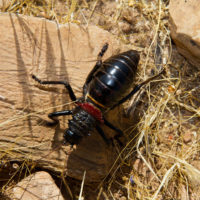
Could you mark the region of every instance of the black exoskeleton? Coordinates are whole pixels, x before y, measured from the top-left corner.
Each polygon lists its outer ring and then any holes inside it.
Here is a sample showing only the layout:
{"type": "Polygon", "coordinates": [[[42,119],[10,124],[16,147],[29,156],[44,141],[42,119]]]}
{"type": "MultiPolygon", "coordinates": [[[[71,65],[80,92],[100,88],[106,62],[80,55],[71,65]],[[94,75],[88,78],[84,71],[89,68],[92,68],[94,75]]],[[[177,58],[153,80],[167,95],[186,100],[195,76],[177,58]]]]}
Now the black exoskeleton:
{"type": "Polygon", "coordinates": [[[106,136],[100,126],[102,124],[104,124],[110,128],[116,131],[117,134],[113,137],[115,138],[121,146],[122,144],[119,138],[124,134],[121,130],[117,128],[105,119],[104,114],[108,111],[123,103],[128,99],[132,97],[141,87],[157,77],[161,74],[164,70],[158,74],[150,78],[138,85],[134,87],[134,80],[136,73],[139,60],[139,53],[134,50],[130,50],[113,56],[102,62],[102,58],[108,47],[108,44],[106,43],[98,55],[98,60],[92,70],[89,74],[87,78],[83,87],[83,98],[77,99],[69,83],[65,81],[43,81],[39,79],[34,75],[32,75],[32,78],[41,84],[61,84],[65,86],[69,93],[71,100],[75,102],[77,106],[72,110],[67,110],[50,113],[48,116],[50,118],[56,123],[58,122],[57,116],[72,115],[72,119],[68,121],[68,129],[64,132],[64,140],[72,145],[79,144],[82,138],[91,134],[94,129],[96,129],[106,143],[109,144],[110,140],[106,136]]]}

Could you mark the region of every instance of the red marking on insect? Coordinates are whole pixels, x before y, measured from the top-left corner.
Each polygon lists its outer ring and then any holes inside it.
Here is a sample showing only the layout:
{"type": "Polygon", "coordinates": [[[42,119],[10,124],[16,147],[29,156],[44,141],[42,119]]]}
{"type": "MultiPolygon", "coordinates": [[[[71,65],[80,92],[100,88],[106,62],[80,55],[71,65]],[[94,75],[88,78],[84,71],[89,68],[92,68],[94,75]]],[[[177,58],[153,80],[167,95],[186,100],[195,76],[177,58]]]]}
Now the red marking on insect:
{"type": "Polygon", "coordinates": [[[102,123],[104,123],[103,116],[102,117],[102,112],[97,108],[91,104],[89,103],[77,103],[81,108],[91,115],[96,119],[102,123]]]}

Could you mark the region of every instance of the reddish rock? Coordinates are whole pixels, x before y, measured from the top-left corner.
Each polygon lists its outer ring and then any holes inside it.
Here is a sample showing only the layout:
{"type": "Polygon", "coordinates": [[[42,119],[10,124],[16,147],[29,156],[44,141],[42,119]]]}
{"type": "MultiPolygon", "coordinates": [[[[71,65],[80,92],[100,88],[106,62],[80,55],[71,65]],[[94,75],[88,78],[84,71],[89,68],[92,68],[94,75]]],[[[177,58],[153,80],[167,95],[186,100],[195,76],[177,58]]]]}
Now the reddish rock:
{"type": "Polygon", "coordinates": [[[188,131],[184,133],[183,138],[184,143],[189,143],[192,139],[192,133],[189,131],[188,131]]]}
{"type": "Polygon", "coordinates": [[[58,200],[64,200],[59,189],[54,182],[54,181],[50,175],[46,172],[42,171],[40,172],[38,172],[27,177],[21,181],[13,188],[11,196],[12,199],[29,200],[39,200],[43,199],[54,200],[60,199],[58,200]]]}
{"type": "Polygon", "coordinates": [[[7,7],[10,3],[10,1],[8,0],[0,0],[0,8],[3,9],[7,7]]]}
{"type": "MultiPolygon", "coordinates": [[[[109,47],[103,58],[105,59],[116,53],[129,49],[128,47],[120,43],[118,39],[108,32],[94,26],[83,27],[76,24],[59,25],[54,22],[40,18],[5,13],[0,15],[0,61],[1,65],[0,82],[0,104],[1,124],[0,128],[1,136],[0,141],[4,147],[4,151],[8,152],[7,159],[22,162],[28,158],[39,166],[57,173],[63,173],[71,177],[82,180],[83,173],[86,171],[86,182],[97,182],[106,176],[117,156],[113,147],[107,147],[102,139],[96,132],[92,133],[90,137],[85,138],[76,149],[71,150],[69,146],[62,145],[63,136],[64,130],[68,127],[67,123],[69,118],[65,117],[60,117],[60,124],[56,127],[45,126],[48,113],[58,110],[63,110],[72,109],[74,105],[69,99],[69,95],[63,86],[57,86],[41,87],[31,78],[31,74],[35,74],[40,78],[44,80],[65,80],[69,81],[78,98],[82,95],[82,87],[88,74],[94,66],[97,56],[103,45],[108,41],[109,47]]],[[[112,111],[111,115],[112,119],[111,122],[119,127],[119,122],[125,126],[119,115],[112,111]]],[[[114,135],[110,129],[104,130],[108,135],[114,135]]]]}
{"type": "Polygon", "coordinates": [[[169,7],[170,17],[170,24],[171,36],[175,43],[179,52],[185,57],[189,60],[189,62],[200,68],[200,14],[200,4],[199,0],[190,0],[186,1],[182,0],[171,0],[170,3],[169,7]]]}

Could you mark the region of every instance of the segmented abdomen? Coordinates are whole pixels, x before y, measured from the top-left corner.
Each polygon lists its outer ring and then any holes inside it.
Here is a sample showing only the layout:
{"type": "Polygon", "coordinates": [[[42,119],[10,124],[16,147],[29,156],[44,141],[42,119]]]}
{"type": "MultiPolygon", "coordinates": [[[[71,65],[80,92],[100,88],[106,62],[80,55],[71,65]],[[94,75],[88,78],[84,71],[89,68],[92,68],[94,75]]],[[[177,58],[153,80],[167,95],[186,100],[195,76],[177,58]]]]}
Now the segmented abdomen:
{"type": "Polygon", "coordinates": [[[88,90],[89,96],[90,96],[97,102],[108,108],[113,106],[114,105],[118,102],[130,92],[130,89],[133,85],[134,78],[136,73],[137,67],[139,60],[139,56],[138,52],[133,50],[129,50],[129,51],[113,56],[108,59],[104,61],[102,65],[95,74],[93,78],[89,84],[88,90]]]}

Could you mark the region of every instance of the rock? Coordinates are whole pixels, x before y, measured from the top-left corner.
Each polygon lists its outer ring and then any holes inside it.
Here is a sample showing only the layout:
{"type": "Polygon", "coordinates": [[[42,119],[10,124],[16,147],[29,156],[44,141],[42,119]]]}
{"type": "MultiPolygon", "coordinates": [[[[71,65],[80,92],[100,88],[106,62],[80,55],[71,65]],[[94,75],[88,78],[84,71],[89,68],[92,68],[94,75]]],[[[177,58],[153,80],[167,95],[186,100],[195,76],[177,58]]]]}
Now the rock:
{"type": "MultiPolygon", "coordinates": [[[[19,161],[30,160],[38,166],[58,173],[63,173],[71,177],[82,180],[83,173],[86,171],[86,182],[97,182],[106,176],[117,156],[112,145],[109,148],[97,133],[92,133],[90,137],[85,138],[75,149],[71,150],[69,146],[62,146],[64,130],[67,128],[68,117],[60,117],[60,124],[55,127],[45,126],[46,121],[50,121],[47,116],[50,112],[70,109],[74,106],[63,86],[55,86],[41,87],[31,78],[31,74],[35,74],[40,78],[44,80],[66,80],[70,82],[78,98],[82,95],[82,87],[88,74],[91,70],[96,62],[97,56],[103,45],[108,41],[109,47],[103,58],[103,60],[120,51],[124,51],[131,48],[122,44],[110,33],[95,26],[89,26],[85,28],[76,24],[60,25],[44,19],[11,14],[6,13],[0,15],[0,25],[1,29],[0,34],[0,67],[1,71],[0,76],[0,115],[2,116],[0,120],[0,130],[1,134],[0,141],[3,147],[2,151],[7,152],[6,159],[13,161],[19,161]]],[[[121,128],[119,124],[125,124],[119,114],[112,112],[112,123],[121,128]]],[[[106,133],[112,134],[111,129],[105,130],[106,133]]]]}
{"type": "Polygon", "coordinates": [[[125,22],[119,22],[119,26],[120,30],[124,32],[125,33],[129,33],[131,30],[131,25],[125,22]]]}
{"type": "Polygon", "coordinates": [[[182,0],[171,0],[170,3],[169,7],[170,19],[170,24],[171,36],[175,43],[179,52],[185,57],[189,60],[189,62],[196,66],[200,67],[200,13],[200,5],[199,0],[190,0],[186,1],[182,0]]]}
{"type": "Polygon", "coordinates": [[[188,143],[191,142],[192,138],[192,134],[189,130],[183,134],[183,139],[184,143],[188,143]]]}
{"type": "Polygon", "coordinates": [[[46,172],[42,171],[40,172],[38,172],[27,177],[18,183],[12,190],[11,197],[12,199],[29,200],[43,200],[41,199],[55,200],[59,199],[60,200],[64,200],[63,196],[61,194],[59,189],[54,182],[54,181],[50,175],[46,172]]]}
{"type": "Polygon", "coordinates": [[[8,0],[0,0],[0,9],[3,9],[10,5],[10,1],[8,0]]]}

